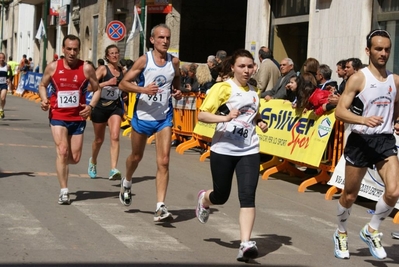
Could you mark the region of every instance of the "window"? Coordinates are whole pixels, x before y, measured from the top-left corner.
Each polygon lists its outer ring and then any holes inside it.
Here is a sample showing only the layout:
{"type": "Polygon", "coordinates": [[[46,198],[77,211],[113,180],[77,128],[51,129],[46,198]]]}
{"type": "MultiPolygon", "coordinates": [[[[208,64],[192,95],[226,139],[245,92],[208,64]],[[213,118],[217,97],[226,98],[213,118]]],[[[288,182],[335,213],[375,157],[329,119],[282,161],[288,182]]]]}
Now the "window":
{"type": "Polygon", "coordinates": [[[309,13],[309,4],[310,0],[272,0],[272,10],[275,18],[279,18],[293,16],[304,15],[308,15],[309,13]]]}

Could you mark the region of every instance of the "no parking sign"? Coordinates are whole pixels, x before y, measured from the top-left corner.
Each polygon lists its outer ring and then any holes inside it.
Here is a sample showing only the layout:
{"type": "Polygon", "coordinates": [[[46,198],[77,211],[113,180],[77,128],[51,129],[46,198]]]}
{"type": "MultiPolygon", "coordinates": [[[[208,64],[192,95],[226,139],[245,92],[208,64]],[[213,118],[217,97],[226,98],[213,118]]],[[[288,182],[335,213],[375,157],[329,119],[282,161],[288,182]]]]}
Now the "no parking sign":
{"type": "Polygon", "coordinates": [[[125,37],[126,33],[126,29],[125,25],[121,22],[116,20],[112,21],[107,25],[106,31],[108,38],[114,41],[119,41],[123,39],[125,37]]]}

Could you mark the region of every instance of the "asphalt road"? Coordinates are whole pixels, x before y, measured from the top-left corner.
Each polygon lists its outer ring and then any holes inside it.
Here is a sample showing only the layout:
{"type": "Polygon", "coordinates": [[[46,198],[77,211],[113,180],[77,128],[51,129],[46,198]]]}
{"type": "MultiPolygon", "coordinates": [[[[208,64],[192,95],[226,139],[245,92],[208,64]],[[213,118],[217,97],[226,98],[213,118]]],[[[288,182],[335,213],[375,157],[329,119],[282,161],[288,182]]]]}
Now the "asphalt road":
{"type": "MultiPolygon", "coordinates": [[[[94,135],[92,125],[88,121],[81,162],[70,167],[69,187],[72,201],[70,206],[57,205],[59,186],[55,173],[55,150],[46,113],[40,110],[39,104],[16,96],[8,96],[4,119],[0,121],[0,266],[16,266],[24,264],[39,266],[253,266],[289,266],[293,267],[316,266],[397,266],[399,262],[399,240],[390,238],[390,232],[398,229],[390,217],[383,223],[380,230],[384,233],[383,243],[389,257],[381,262],[373,258],[359,236],[359,231],[371,218],[367,211],[374,206],[373,202],[361,199],[354,205],[348,225],[351,260],[339,260],[334,257],[332,236],[336,226],[336,212],[337,199],[330,201],[324,200],[324,194],[328,189],[328,185],[315,185],[302,194],[296,191],[302,179],[278,173],[267,180],[260,179],[257,194],[257,215],[253,236],[259,248],[259,258],[246,264],[236,262],[239,242],[237,189],[234,185],[230,199],[224,206],[212,206],[208,223],[204,225],[199,223],[195,217],[196,194],[199,190],[211,188],[209,161],[199,162],[199,151],[189,150],[183,155],[177,154],[173,147],[171,152],[170,181],[166,203],[174,217],[173,221],[162,223],[153,223],[153,213],[155,209],[155,144],[147,145],[144,157],[134,176],[133,193],[133,204],[126,208],[118,200],[120,182],[107,180],[110,167],[108,135],[101,151],[98,164],[99,179],[90,179],[87,174],[87,165],[94,135]]],[[[125,173],[125,160],[130,151],[130,138],[121,135],[121,148],[118,168],[125,173]]]]}

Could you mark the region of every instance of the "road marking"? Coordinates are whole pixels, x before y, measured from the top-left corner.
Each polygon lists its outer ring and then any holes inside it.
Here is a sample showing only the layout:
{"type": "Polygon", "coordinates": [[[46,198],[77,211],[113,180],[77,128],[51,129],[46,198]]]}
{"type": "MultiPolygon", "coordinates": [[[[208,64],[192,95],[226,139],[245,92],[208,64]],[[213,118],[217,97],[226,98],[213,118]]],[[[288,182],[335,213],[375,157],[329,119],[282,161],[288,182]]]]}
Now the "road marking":
{"type": "Polygon", "coordinates": [[[0,143],[0,146],[5,146],[16,147],[33,148],[54,148],[54,146],[50,146],[38,145],[34,145],[18,144],[8,144],[0,143]]]}
{"type": "Polygon", "coordinates": [[[0,234],[3,244],[7,244],[8,247],[18,248],[20,251],[24,249],[44,250],[65,249],[65,247],[58,242],[56,237],[47,229],[42,226],[39,220],[34,217],[22,204],[13,202],[14,203],[9,203],[2,201],[0,208],[0,234]]]}
{"type": "Polygon", "coordinates": [[[159,231],[152,221],[145,220],[134,214],[128,213],[128,217],[121,209],[121,204],[113,203],[104,203],[74,202],[73,205],[92,220],[103,228],[130,249],[141,251],[150,249],[153,251],[191,251],[191,249],[183,245],[176,239],[169,235],[159,231]]]}

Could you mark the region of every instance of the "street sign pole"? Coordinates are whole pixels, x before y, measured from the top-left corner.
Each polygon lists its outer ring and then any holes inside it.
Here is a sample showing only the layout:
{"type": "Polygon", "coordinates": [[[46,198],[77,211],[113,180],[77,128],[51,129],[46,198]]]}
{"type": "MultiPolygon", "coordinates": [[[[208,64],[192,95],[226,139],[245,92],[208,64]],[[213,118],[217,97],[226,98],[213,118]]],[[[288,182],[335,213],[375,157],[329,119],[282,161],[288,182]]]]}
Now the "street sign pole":
{"type": "Polygon", "coordinates": [[[146,0],[141,0],[141,12],[140,17],[141,23],[143,27],[143,31],[140,35],[140,41],[139,54],[140,56],[144,54],[144,34],[146,33],[145,16],[146,4],[146,0]]]}
{"type": "Polygon", "coordinates": [[[45,0],[44,3],[43,21],[45,32],[44,38],[43,41],[43,47],[42,66],[42,70],[43,74],[46,67],[46,54],[47,50],[48,34],[48,20],[49,10],[49,6],[48,4],[49,0],[45,0]]]}

